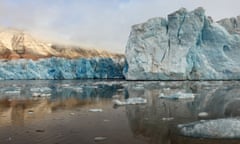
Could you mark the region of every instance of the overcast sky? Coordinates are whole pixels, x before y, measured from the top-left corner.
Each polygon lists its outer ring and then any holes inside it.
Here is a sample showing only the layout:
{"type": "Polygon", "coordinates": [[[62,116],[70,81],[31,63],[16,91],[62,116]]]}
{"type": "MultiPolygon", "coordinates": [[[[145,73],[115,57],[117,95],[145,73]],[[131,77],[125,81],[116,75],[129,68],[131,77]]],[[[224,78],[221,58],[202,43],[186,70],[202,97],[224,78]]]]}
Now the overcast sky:
{"type": "Polygon", "coordinates": [[[46,39],[54,40],[58,40],[62,42],[69,42],[77,44],[92,46],[96,48],[102,48],[113,51],[124,52],[131,25],[143,22],[152,17],[165,17],[169,14],[182,7],[186,8],[190,11],[200,6],[204,7],[207,15],[212,16],[215,21],[225,17],[231,17],[240,15],[240,0],[0,0],[0,25],[7,27],[13,27],[27,30],[39,35],[46,39]]]}

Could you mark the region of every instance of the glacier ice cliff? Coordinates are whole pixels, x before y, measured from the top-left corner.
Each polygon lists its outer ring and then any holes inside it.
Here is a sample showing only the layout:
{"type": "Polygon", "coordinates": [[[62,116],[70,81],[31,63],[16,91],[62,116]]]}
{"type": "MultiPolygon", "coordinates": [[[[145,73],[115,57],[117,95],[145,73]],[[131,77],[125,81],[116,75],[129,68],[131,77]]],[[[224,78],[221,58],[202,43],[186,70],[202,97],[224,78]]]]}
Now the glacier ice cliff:
{"type": "Polygon", "coordinates": [[[7,60],[0,60],[0,80],[5,80],[28,79],[78,79],[89,78],[93,79],[102,78],[123,78],[122,70],[124,65],[124,60],[121,58],[82,58],[74,59],[60,58],[52,57],[50,58],[40,59],[36,61],[29,59],[7,60]]]}
{"type": "Polygon", "coordinates": [[[240,36],[236,33],[229,33],[230,30],[234,30],[231,25],[222,22],[216,23],[211,18],[206,16],[204,8],[198,8],[190,12],[183,8],[171,14],[169,14],[167,19],[163,18],[153,18],[144,23],[132,26],[132,28],[126,48],[125,55],[126,53],[126,65],[124,69],[124,74],[127,80],[219,80],[240,79],[240,56],[239,58],[240,50],[240,36]]]}
{"type": "Polygon", "coordinates": [[[46,42],[36,38],[27,32],[22,30],[10,28],[0,28],[0,80],[4,80],[29,79],[62,79],[99,78],[123,78],[122,70],[124,63],[124,55],[110,52],[100,49],[87,48],[80,46],[57,44],[46,42]]]}

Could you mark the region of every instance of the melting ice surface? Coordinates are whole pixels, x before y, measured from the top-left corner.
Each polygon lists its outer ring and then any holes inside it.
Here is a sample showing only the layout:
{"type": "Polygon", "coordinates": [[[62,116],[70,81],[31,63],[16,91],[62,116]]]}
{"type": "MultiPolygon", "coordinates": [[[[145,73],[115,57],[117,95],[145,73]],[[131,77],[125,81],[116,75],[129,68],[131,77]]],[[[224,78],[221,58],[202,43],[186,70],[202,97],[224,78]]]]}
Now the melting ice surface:
{"type": "Polygon", "coordinates": [[[240,123],[239,119],[240,113],[240,81],[205,81],[201,82],[187,81],[166,82],[150,81],[114,81],[86,80],[44,81],[0,81],[0,143],[5,143],[10,140],[14,142],[19,139],[19,144],[21,139],[26,138],[21,143],[31,143],[31,138],[37,138],[36,142],[43,139],[45,143],[59,143],[58,135],[62,134],[67,135],[60,140],[69,143],[79,142],[86,143],[95,143],[94,138],[102,137],[106,138],[103,142],[110,143],[129,143],[136,144],[140,143],[147,144],[198,144],[200,140],[202,143],[240,143],[239,139],[240,135],[240,123]],[[177,96],[192,97],[187,99],[172,99],[159,98],[159,96],[177,96]],[[54,121],[48,120],[41,126],[41,121],[45,122],[44,114],[48,117],[52,116],[54,121]],[[115,108],[113,101],[120,102],[123,106],[115,108]],[[36,124],[40,125],[38,129],[34,129],[36,124]],[[37,135],[41,130],[41,137],[37,135]],[[31,121],[34,125],[27,124],[31,121]],[[58,116],[63,113],[63,117],[58,116]],[[39,119],[35,123],[34,119],[39,119]],[[33,128],[34,133],[31,132],[33,128]]]}

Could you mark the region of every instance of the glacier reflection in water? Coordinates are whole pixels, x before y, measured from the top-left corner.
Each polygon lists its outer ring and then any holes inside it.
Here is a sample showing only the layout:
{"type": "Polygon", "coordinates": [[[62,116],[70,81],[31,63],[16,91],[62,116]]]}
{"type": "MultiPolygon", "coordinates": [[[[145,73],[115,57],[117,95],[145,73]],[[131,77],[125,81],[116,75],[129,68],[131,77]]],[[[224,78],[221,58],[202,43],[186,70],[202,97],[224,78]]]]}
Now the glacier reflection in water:
{"type": "MultiPolygon", "coordinates": [[[[221,118],[236,117],[240,116],[240,102],[240,83],[237,81],[228,81],[220,82],[222,81],[198,82],[193,81],[187,82],[180,81],[178,82],[133,82],[128,84],[127,90],[129,97],[139,96],[147,99],[148,103],[145,105],[127,106],[126,109],[131,129],[136,136],[148,138],[151,143],[160,143],[164,144],[177,143],[206,143],[204,142],[213,143],[231,143],[240,142],[237,140],[228,140],[228,141],[213,139],[203,139],[199,140],[194,138],[181,136],[178,131],[177,126],[179,124],[189,123],[194,121],[198,121],[204,119],[216,119],[221,118]],[[159,95],[171,95],[178,92],[192,93],[196,96],[195,99],[179,100],[158,99],[159,95]],[[199,117],[199,113],[203,113],[201,112],[207,113],[206,117],[199,117]]],[[[224,127],[223,125],[222,131],[224,131],[224,127]]]]}
{"type": "MultiPolygon", "coordinates": [[[[96,106],[110,105],[109,115],[116,112],[116,109],[123,109],[128,121],[129,127],[133,135],[132,139],[137,139],[145,143],[159,144],[198,143],[202,142],[215,143],[233,143],[240,142],[237,140],[197,139],[183,136],[178,132],[177,125],[205,119],[214,119],[240,116],[240,82],[236,81],[209,81],[211,82],[179,81],[159,82],[155,81],[151,82],[145,81],[110,81],[88,80],[83,80],[67,81],[4,81],[0,82],[0,95],[2,99],[0,101],[0,117],[0,126],[9,125],[24,125],[28,121],[42,117],[50,113],[53,113],[58,110],[82,108],[91,105],[96,106]],[[141,97],[147,100],[147,104],[131,105],[127,105],[123,107],[112,107],[112,99],[118,99],[122,100],[134,97],[141,97]],[[195,99],[179,100],[159,99],[160,94],[171,95],[179,92],[186,93],[191,93],[195,95],[195,99]],[[202,118],[197,115],[201,112],[209,113],[206,117],[202,118]]],[[[118,127],[124,127],[120,122],[118,127]]]]}

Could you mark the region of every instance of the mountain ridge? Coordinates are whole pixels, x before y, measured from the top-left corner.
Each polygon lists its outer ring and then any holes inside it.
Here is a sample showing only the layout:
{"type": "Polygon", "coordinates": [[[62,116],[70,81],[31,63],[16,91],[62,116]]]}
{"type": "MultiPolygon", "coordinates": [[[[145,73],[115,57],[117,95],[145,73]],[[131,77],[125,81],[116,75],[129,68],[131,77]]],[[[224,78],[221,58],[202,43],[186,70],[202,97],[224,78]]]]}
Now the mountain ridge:
{"type": "Polygon", "coordinates": [[[95,57],[106,58],[123,57],[123,55],[122,54],[112,53],[104,50],[98,49],[83,48],[79,46],[75,46],[49,43],[42,41],[34,37],[30,34],[22,30],[15,29],[11,28],[1,28],[0,31],[0,59],[28,59],[37,60],[41,58],[57,57],[61,57],[70,59],[83,58],[90,58],[95,57]]]}

